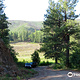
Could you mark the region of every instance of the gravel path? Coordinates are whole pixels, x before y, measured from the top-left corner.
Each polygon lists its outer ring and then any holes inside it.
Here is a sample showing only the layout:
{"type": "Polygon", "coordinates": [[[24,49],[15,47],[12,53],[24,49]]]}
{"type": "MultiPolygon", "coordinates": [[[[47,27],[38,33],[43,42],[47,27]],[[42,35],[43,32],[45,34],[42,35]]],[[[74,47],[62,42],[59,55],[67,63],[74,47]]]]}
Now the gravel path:
{"type": "Polygon", "coordinates": [[[62,70],[55,70],[49,69],[45,66],[39,66],[41,67],[32,68],[40,73],[39,74],[39,75],[30,79],[27,80],[80,80],[80,73],[78,72],[77,72],[72,71],[73,74],[74,72],[73,77],[69,77],[67,76],[68,72],[72,72],[70,71],[68,71],[64,70],[66,71],[62,70]]]}

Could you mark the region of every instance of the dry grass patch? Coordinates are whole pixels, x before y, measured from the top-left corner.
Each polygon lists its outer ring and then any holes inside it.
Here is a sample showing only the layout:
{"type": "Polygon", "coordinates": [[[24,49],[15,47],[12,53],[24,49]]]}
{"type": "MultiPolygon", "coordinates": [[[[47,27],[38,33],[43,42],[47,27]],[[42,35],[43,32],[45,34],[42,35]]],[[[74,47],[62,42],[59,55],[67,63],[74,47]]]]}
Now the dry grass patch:
{"type": "MultiPolygon", "coordinates": [[[[18,60],[19,61],[23,61],[24,60],[30,62],[31,60],[31,54],[35,52],[34,51],[37,49],[40,49],[40,44],[38,43],[33,43],[23,42],[20,42],[16,43],[12,43],[9,45],[13,46],[15,51],[19,53],[17,56],[18,60]]],[[[44,53],[39,53],[39,54],[41,61],[42,63],[42,61],[46,61],[53,62],[53,60],[51,59],[45,59],[44,57],[44,53]]]]}

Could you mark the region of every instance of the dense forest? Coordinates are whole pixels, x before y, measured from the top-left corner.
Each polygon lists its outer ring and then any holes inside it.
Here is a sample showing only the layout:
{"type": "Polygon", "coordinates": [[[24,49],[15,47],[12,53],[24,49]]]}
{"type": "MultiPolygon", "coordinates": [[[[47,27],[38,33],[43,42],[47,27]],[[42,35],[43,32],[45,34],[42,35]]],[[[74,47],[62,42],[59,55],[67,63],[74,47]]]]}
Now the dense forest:
{"type": "Polygon", "coordinates": [[[20,41],[21,42],[27,41],[25,42],[34,42],[39,43],[43,42],[43,37],[42,39],[43,32],[40,31],[40,30],[43,26],[41,21],[35,21],[37,22],[33,21],[34,22],[27,21],[13,20],[8,20],[10,21],[8,22],[12,24],[9,24],[9,28],[10,29],[9,36],[10,41],[16,42],[20,41]]]}

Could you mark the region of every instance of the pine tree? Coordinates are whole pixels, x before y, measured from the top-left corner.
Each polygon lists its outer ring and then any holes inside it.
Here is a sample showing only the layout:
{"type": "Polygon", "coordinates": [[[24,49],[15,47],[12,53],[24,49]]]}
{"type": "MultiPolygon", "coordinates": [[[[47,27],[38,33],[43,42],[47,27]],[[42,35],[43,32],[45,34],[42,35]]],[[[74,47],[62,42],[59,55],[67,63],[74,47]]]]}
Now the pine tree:
{"type": "Polygon", "coordinates": [[[64,39],[66,47],[66,66],[69,67],[69,59],[70,49],[69,51],[70,47],[70,36],[76,33],[77,31],[78,33],[78,27],[76,26],[80,26],[75,22],[75,20],[78,16],[79,15],[75,15],[75,10],[74,9],[78,1],[79,0],[59,0],[60,7],[63,18],[64,24],[63,28],[64,30],[63,29],[64,35],[64,39]]]}
{"type": "Polygon", "coordinates": [[[45,33],[44,41],[43,39],[44,45],[42,45],[41,52],[42,50],[45,51],[45,57],[50,58],[51,58],[55,59],[55,63],[59,63],[57,62],[60,56],[61,50],[63,48],[59,47],[61,46],[61,40],[58,34],[55,34],[59,32],[59,27],[60,29],[63,20],[62,17],[61,12],[59,10],[60,5],[57,3],[57,4],[51,1],[49,2],[50,4],[48,11],[47,9],[47,14],[45,16],[46,19],[43,24],[44,24],[44,29],[41,30],[45,33]]]}
{"type": "Polygon", "coordinates": [[[66,51],[66,66],[69,67],[69,56],[70,52],[69,54],[70,50],[69,52],[71,45],[75,42],[70,43],[70,36],[78,32],[79,32],[78,25],[79,27],[78,23],[75,22],[75,18],[79,17],[77,16],[79,15],[75,15],[75,11],[74,8],[77,2],[77,0],[60,0],[56,3],[53,2],[55,1],[49,0],[49,4],[50,4],[48,11],[47,9],[47,14],[45,16],[45,20],[43,24],[44,24],[44,28],[41,30],[43,31],[45,35],[44,40],[44,44],[42,44],[42,46],[41,50],[45,51],[45,56],[49,58],[55,58],[55,62],[57,63],[57,60],[61,53],[65,53],[65,49],[66,51]]]}
{"type": "Polygon", "coordinates": [[[1,37],[7,46],[9,43],[9,36],[7,35],[9,35],[8,31],[9,33],[8,24],[8,23],[6,15],[4,12],[4,7],[3,0],[0,0],[0,37],[1,37]]]}
{"type": "Polygon", "coordinates": [[[37,63],[38,65],[40,63],[40,59],[39,54],[37,51],[34,51],[34,52],[31,56],[32,61],[37,63]]]}

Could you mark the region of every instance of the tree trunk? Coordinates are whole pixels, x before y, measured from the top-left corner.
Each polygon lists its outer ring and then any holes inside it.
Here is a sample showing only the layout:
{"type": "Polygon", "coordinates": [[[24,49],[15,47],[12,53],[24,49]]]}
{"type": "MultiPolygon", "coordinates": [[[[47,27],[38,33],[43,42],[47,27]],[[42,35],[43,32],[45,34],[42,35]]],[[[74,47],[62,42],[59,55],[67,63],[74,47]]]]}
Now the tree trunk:
{"type": "MultiPolygon", "coordinates": [[[[59,63],[58,62],[57,60],[58,60],[57,56],[58,56],[56,52],[55,57],[55,64],[59,63]]],[[[55,51],[57,50],[56,47],[56,45],[54,45],[55,51]]]]}
{"type": "MultiPolygon", "coordinates": [[[[69,34],[67,34],[66,37],[67,37],[65,41],[67,43],[66,52],[66,66],[69,67],[69,34]]],[[[67,21],[67,17],[66,10],[65,11],[65,23],[67,21]]],[[[66,1],[68,0],[64,0],[66,1]]]]}
{"type": "Polygon", "coordinates": [[[67,35],[67,42],[66,40],[67,44],[66,53],[66,66],[69,67],[69,35],[67,35]]]}
{"type": "Polygon", "coordinates": [[[55,64],[59,63],[58,62],[58,60],[56,56],[55,58],[55,64]]]}

